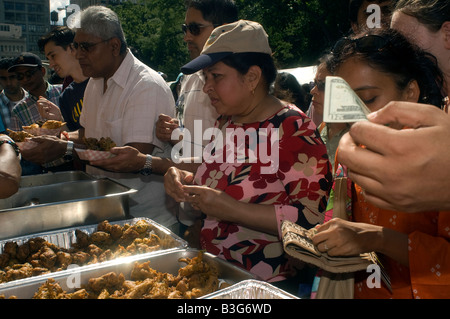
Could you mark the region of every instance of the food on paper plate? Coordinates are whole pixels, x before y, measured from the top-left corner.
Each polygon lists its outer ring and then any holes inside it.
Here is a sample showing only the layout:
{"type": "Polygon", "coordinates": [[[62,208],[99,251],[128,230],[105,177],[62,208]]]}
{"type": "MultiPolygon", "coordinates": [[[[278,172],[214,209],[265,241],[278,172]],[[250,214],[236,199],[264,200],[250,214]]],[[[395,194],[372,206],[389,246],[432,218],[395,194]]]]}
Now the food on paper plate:
{"type": "Polygon", "coordinates": [[[104,151],[108,151],[112,148],[116,146],[115,142],[110,138],[108,137],[101,137],[99,140],[95,138],[88,138],[84,137],[83,140],[87,148],[87,149],[91,150],[104,151]]]}
{"type": "Polygon", "coordinates": [[[23,126],[23,130],[27,132],[36,136],[43,135],[50,135],[59,136],[66,122],[59,121],[53,120],[48,120],[46,121],[38,121],[28,126],[23,126]]]}

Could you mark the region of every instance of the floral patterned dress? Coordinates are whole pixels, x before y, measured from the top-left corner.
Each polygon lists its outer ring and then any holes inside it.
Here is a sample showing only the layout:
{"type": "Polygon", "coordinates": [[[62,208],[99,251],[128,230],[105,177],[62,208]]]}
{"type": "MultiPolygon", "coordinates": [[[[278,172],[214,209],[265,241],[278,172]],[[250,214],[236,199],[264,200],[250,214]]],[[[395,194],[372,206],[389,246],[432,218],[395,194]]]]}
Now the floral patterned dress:
{"type": "MultiPolygon", "coordinates": [[[[264,205],[273,205],[278,224],[279,235],[275,236],[248,228],[241,225],[206,217],[201,233],[201,245],[207,251],[251,272],[264,280],[273,282],[287,279],[289,272],[289,266],[283,252],[280,229],[281,221],[287,219],[308,228],[323,222],[328,196],[332,183],[331,166],[328,159],[326,147],[320,137],[314,123],[301,111],[296,106],[288,105],[263,122],[245,124],[233,123],[230,118],[220,117],[216,123],[224,139],[230,131],[242,137],[235,139],[235,146],[228,143],[218,143],[220,138],[213,139],[210,158],[206,158],[196,174],[195,183],[224,191],[236,200],[264,205]],[[246,138],[238,133],[247,132],[246,138]]],[[[259,214],[256,209],[253,214],[259,214]]]]}

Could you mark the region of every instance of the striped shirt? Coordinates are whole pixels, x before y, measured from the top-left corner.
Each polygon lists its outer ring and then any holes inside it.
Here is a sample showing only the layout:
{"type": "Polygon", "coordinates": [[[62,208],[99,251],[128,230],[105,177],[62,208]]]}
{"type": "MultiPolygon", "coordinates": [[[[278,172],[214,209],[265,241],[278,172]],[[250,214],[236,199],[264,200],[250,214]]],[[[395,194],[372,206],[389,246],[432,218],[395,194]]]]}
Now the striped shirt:
{"type": "MultiPolygon", "coordinates": [[[[21,131],[23,126],[28,126],[38,121],[43,119],[40,114],[38,109],[37,102],[39,98],[29,94],[27,98],[16,104],[12,110],[11,114],[11,118],[10,129],[16,131],[21,131]]],[[[50,101],[57,105],[58,105],[59,98],[62,89],[62,85],[53,85],[47,82],[46,98],[50,101]]]]}
{"type": "MultiPolygon", "coordinates": [[[[6,95],[4,89],[0,94],[0,118],[2,119],[2,123],[4,127],[5,128],[9,128],[11,120],[11,112],[13,108],[19,101],[11,101],[6,95]]],[[[22,100],[26,98],[29,94],[23,89],[24,96],[22,100]]]]}

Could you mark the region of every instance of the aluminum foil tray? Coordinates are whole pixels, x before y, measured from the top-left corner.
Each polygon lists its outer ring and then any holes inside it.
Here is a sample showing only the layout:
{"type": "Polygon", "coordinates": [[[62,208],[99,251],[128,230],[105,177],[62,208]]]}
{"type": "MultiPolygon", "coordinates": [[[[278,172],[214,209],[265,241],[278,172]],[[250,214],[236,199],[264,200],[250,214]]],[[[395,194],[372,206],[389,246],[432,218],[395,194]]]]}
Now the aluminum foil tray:
{"type": "MultiPolygon", "coordinates": [[[[0,294],[7,298],[14,296],[20,299],[31,299],[40,286],[48,280],[48,278],[52,278],[61,285],[62,289],[67,292],[73,292],[75,288],[70,288],[77,279],[80,286],[87,283],[89,279],[99,277],[110,272],[123,273],[126,279],[130,279],[130,273],[135,262],[143,262],[150,261],[150,267],[158,271],[170,273],[176,275],[181,267],[183,267],[187,264],[177,261],[181,258],[192,258],[197,256],[199,251],[194,249],[184,249],[182,250],[161,252],[151,255],[139,255],[118,259],[113,262],[94,265],[67,270],[56,273],[51,276],[36,277],[20,284],[10,287],[0,287],[0,294]]],[[[220,280],[232,285],[244,280],[252,279],[255,277],[248,272],[233,265],[209,253],[204,253],[204,260],[215,264],[218,268],[220,280]]]]}
{"type": "MultiPolygon", "coordinates": [[[[83,231],[89,235],[95,232],[98,224],[62,229],[55,231],[31,234],[26,236],[6,239],[0,241],[0,255],[3,251],[4,245],[8,242],[16,242],[19,246],[32,238],[40,237],[51,243],[63,248],[69,249],[76,241],[76,236],[75,231],[79,230],[83,231]]],[[[121,226],[128,224],[133,225],[139,221],[144,220],[152,226],[154,233],[160,237],[166,243],[166,247],[163,251],[170,251],[188,248],[188,243],[172,232],[165,227],[147,218],[135,218],[114,222],[110,222],[111,225],[117,224],[121,226]]],[[[0,283],[0,287],[12,286],[23,283],[38,277],[51,277],[53,274],[45,274],[34,277],[26,278],[8,282],[0,283]]],[[[144,256],[160,253],[161,251],[154,251],[156,252],[141,254],[144,256]]],[[[116,260],[111,260],[100,263],[103,264],[114,263],[116,260]]],[[[77,267],[79,268],[90,267],[91,265],[77,267]]],[[[127,258],[129,257],[121,257],[117,259],[127,258]]]]}
{"type": "Polygon", "coordinates": [[[21,187],[17,193],[8,198],[0,200],[0,239],[23,236],[28,234],[84,225],[98,223],[104,220],[121,220],[129,218],[129,196],[137,191],[108,178],[93,180],[79,180],[36,186],[21,187]]]}
{"type": "Polygon", "coordinates": [[[269,283],[253,279],[249,279],[240,282],[227,288],[221,290],[203,297],[201,299],[299,299],[299,298],[285,291],[274,286],[269,283]]]}

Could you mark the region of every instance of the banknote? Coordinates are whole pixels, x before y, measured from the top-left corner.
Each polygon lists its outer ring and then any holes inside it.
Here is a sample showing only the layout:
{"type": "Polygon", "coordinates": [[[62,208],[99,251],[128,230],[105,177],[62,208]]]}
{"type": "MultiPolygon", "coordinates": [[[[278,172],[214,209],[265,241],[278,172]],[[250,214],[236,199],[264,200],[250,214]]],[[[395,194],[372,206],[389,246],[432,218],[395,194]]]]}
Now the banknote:
{"type": "Polygon", "coordinates": [[[370,111],[357,94],[353,91],[348,83],[343,78],[333,76],[326,77],[325,93],[324,106],[323,121],[327,123],[348,123],[367,120],[367,115],[370,111]]]}

